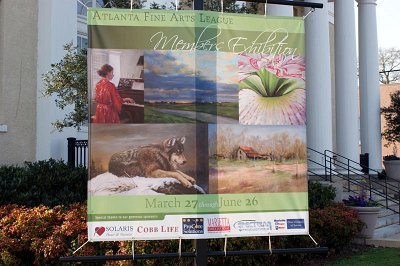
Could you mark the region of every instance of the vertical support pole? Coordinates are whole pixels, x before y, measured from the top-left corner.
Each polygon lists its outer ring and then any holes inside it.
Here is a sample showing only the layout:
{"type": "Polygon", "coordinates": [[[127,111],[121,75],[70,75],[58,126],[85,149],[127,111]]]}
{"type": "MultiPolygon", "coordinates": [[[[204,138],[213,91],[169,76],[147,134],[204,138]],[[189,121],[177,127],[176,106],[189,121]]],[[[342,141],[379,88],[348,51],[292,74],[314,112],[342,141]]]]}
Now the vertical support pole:
{"type": "Polygon", "coordinates": [[[369,188],[369,198],[372,199],[372,184],[371,177],[368,173],[369,188]]]}
{"type": "Polygon", "coordinates": [[[324,152],[324,168],[325,176],[325,180],[326,182],[328,178],[327,175],[327,160],[326,149],[324,152]]]}
{"type": "Polygon", "coordinates": [[[196,255],[194,265],[197,266],[203,266],[207,265],[207,240],[203,239],[196,239],[195,242],[196,255]]]}
{"type": "MultiPolygon", "coordinates": [[[[385,177],[385,194],[386,208],[388,208],[388,192],[387,181],[387,177],[385,177]]],[[[400,211],[399,214],[400,216],[400,211]]],[[[399,195],[400,197],[400,194],[399,195]]],[[[400,223],[400,220],[399,221],[400,223]]]]}
{"type": "Polygon", "coordinates": [[[194,0],[194,10],[203,10],[204,8],[204,0],[194,0]]]}
{"type": "Polygon", "coordinates": [[[67,162],[70,167],[75,167],[75,146],[76,138],[70,137],[68,139],[67,137],[68,145],[68,162],[67,162]]]}
{"type": "MultiPolygon", "coordinates": [[[[400,181],[399,183],[397,183],[398,189],[397,192],[398,190],[399,204],[400,202],[400,181]]],[[[400,224],[400,208],[399,210],[399,226],[400,224]]]]}
{"type": "MultiPolygon", "coordinates": [[[[196,256],[194,265],[199,266],[207,265],[207,240],[203,239],[196,239],[195,241],[194,239],[194,244],[196,251],[196,256]]],[[[194,0],[194,10],[203,10],[204,8],[204,0],[194,0]]]]}
{"type": "Polygon", "coordinates": [[[350,159],[347,159],[347,178],[350,179],[350,159]]]}

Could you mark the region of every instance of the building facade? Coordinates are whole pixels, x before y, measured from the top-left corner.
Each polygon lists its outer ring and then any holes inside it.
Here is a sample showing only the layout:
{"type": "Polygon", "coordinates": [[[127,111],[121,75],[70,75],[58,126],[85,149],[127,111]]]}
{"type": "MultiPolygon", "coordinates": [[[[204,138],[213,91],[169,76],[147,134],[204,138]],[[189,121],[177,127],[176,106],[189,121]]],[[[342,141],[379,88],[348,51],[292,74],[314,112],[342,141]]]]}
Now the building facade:
{"type": "MultiPolygon", "coordinates": [[[[334,151],[357,162],[361,153],[369,153],[371,168],[381,169],[380,107],[377,34],[376,23],[376,5],[382,0],[357,0],[358,6],[355,11],[354,1],[346,0],[312,0],[311,2],[323,3],[324,8],[309,13],[310,9],[300,9],[289,6],[267,4],[267,14],[279,16],[308,15],[305,19],[306,34],[307,130],[307,146],[321,152],[328,150],[334,151]],[[357,11],[359,20],[358,37],[359,46],[357,55],[356,42],[355,15],[357,11]],[[359,59],[359,80],[357,76],[357,56],[359,59]]],[[[54,130],[50,123],[64,116],[55,105],[54,98],[46,98],[42,96],[43,85],[41,76],[50,69],[52,63],[59,62],[64,54],[63,45],[72,41],[78,47],[87,47],[86,6],[93,7],[101,5],[102,1],[96,0],[77,1],[73,0],[0,0],[0,150],[0,164],[16,164],[24,162],[52,158],[65,160],[67,156],[67,137],[87,138],[87,128],[78,132],[74,129],[65,129],[61,133],[54,130]]],[[[318,168],[318,165],[309,165],[310,168],[318,168]]],[[[324,158],[312,158],[317,161],[324,158]]]]}

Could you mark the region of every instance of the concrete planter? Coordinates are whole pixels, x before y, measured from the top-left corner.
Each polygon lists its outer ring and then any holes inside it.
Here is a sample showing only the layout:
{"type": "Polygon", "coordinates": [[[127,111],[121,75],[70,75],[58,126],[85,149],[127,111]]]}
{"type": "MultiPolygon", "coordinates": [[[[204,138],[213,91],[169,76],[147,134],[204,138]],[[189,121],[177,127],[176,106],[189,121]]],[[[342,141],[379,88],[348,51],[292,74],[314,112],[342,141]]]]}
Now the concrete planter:
{"type": "Polygon", "coordinates": [[[378,216],[379,213],[381,208],[379,207],[362,207],[350,206],[350,208],[356,210],[360,219],[365,225],[359,235],[359,237],[370,238],[372,237],[375,229],[378,216]]]}
{"type": "Polygon", "coordinates": [[[383,162],[387,176],[398,181],[400,181],[400,160],[390,160],[388,161],[383,161],[383,162]]]}

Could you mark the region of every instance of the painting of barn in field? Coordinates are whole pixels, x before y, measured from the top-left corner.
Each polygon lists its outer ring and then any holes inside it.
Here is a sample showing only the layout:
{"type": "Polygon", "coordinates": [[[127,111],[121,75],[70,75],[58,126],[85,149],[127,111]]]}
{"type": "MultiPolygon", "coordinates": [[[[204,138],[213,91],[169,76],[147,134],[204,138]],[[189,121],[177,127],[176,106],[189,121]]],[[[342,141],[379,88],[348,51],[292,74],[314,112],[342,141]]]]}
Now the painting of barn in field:
{"type": "Polygon", "coordinates": [[[255,193],[278,192],[307,192],[307,156],[305,126],[241,126],[224,124],[226,125],[209,125],[209,189],[211,194],[216,193],[220,194],[229,193],[255,193]]]}

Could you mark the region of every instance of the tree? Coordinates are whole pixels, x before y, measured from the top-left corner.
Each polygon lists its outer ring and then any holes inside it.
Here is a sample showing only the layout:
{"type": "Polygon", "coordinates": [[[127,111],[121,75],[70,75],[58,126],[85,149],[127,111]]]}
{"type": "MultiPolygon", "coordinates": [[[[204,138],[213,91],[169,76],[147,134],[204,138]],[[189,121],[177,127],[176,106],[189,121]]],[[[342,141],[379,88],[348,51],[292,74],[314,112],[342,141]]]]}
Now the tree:
{"type": "MultiPolygon", "coordinates": [[[[248,3],[236,4],[236,0],[224,0],[224,12],[237,13],[256,13],[257,11],[257,3],[248,3]]],[[[209,0],[205,0],[204,3],[204,10],[220,11],[221,9],[221,1],[209,0]]],[[[181,9],[189,9],[193,8],[193,4],[192,0],[180,0],[178,8],[181,9]]],[[[174,5],[173,1],[171,4],[174,5]]]]}
{"type": "Polygon", "coordinates": [[[383,135],[381,136],[389,142],[386,146],[390,146],[388,145],[392,144],[396,145],[400,140],[400,91],[396,91],[390,94],[391,101],[391,104],[387,107],[385,107],[381,108],[381,112],[383,115],[386,121],[386,125],[385,129],[382,134],[383,135]]]}
{"type": "MultiPolygon", "coordinates": [[[[112,7],[121,8],[130,8],[131,6],[131,1],[129,0],[103,0],[104,6],[104,7],[109,8],[114,8],[112,7]]],[[[132,7],[135,9],[139,9],[143,8],[147,0],[134,0],[133,3],[132,7]]]]}
{"type": "Polygon", "coordinates": [[[83,122],[88,121],[88,113],[87,109],[88,103],[87,76],[87,55],[86,50],[79,50],[70,43],[63,46],[66,53],[60,62],[51,65],[51,69],[43,75],[44,88],[43,92],[45,96],[55,95],[58,97],[55,101],[56,105],[59,109],[63,110],[68,106],[73,106],[73,111],[65,115],[64,120],[58,120],[52,124],[57,130],[61,131],[66,127],[74,127],[79,129],[83,122]]]}
{"type": "Polygon", "coordinates": [[[161,5],[155,2],[151,2],[153,3],[150,3],[150,9],[166,9],[166,5],[165,4],[161,5]]]}
{"type": "Polygon", "coordinates": [[[400,79],[400,66],[400,49],[392,48],[387,49],[383,48],[379,48],[379,53],[380,77],[380,82],[384,84],[387,84],[399,81],[400,79]]]}

